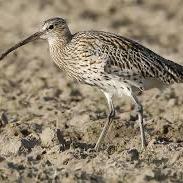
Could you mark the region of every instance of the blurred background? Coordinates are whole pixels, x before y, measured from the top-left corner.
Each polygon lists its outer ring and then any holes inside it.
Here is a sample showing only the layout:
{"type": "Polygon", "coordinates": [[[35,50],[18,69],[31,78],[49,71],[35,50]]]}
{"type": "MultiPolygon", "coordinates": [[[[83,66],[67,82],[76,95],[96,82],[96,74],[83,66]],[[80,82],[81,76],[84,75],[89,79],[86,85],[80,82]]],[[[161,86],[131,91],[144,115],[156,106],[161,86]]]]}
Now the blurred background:
{"type": "MultiPolygon", "coordinates": [[[[37,41],[23,47],[11,54],[0,63],[0,141],[1,145],[0,152],[0,182],[12,182],[16,181],[29,182],[35,181],[76,182],[117,182],[121,181],[130,182],[152,182],[167,181],[182,182],[183,168],[183,155],[182,151],[183,143],[183,111],[182,107],[183,99],[183,85],[174,85],[162,92],[155,90],[148,91],[139,97],[144,107],[146,133],[149,145],[145,152],[140,151],[140,134],[135,116],[131,111],[133,107],[127,98],[116,102],[117,116],[100,153],[98,155],[86,152],[96,141],[106,120],[108,110],[105,99],[100,92],[87,86],[78,86],[56,67],[49,57],[48,45],[46,41],[37,41]]],[[[67,21],[72,33],[85,30],[102,30],[116,33],[135,40],[163,56],[178,63],[183,64],[183,0],[75,0],[38,0],[34,1],[26,0],[0,0],[0,53],[20,40],[37,31],[44,20],[57,16],[65,18],[67,21]]]]}

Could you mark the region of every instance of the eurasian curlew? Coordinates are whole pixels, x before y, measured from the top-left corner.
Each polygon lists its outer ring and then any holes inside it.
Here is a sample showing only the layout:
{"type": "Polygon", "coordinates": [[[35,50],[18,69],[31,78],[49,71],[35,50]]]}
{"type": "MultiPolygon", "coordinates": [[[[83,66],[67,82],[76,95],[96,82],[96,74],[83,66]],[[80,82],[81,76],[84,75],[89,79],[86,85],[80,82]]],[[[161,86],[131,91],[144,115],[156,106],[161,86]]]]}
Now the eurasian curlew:
{"type": "Polygon", "coordinates": [[[139,102],[135,94],[135,90],[145,90],[151,87],[160,87],[163,85],[168,85],[174,83],[183,82],[183,66],[177,64],[158,55],[147,48],[132,40],[112,33],[100,31],[84,31],[71,34],[66,22],[64,19],[56,17],[46,20],[41,27],[40,31],[37,32],[26,39],[18,43],[0,55],[0,60],[17,48],[37,39],[47,39],[49,44],[50,53],[53,60],[59,68],[66,71],[69,76],[83,83],[99,88],[104,94],[107,99],[109,110],[108,120],[107,120],[98,140],[95,147],[97,151],[106,134],[115,115],[115,110],[112,99],[114,95],[121,97],[125,95],[129,96],[135,104],[139,122],[141,137],[142,148],[144,148],[146,144],[143,123],[143,107],[139,102]]]}

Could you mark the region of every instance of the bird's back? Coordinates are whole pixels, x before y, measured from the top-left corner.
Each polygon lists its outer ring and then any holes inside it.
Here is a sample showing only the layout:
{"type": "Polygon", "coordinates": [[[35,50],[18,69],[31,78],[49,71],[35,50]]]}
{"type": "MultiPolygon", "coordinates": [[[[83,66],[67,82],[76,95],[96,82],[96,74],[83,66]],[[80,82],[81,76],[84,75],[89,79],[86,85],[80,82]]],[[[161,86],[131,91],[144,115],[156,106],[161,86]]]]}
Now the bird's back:
{"type": "Polygon", "coordinates": [[[104,65],[104,71],[112,75],[117,75],[122,77],[129,76],[137,76],[143,78],[154,78],[159,80],[167,84],[170,84],[176,82],[183,82],[183,66],[171,61],[164,58],[155,53],[149,49],[134,41],[116,34],[100,31],[86,31],[84,32],[79,32],[73,35],[72,39],[71,44],[76,45],[78,49],[82,52],[84,50],[85,54],[82,54],[83,60],[85,56],[85,60],[90,58],[93,54],[97,58],[102,59],[103,57],[104,62],[103,67],[104,65]]]}

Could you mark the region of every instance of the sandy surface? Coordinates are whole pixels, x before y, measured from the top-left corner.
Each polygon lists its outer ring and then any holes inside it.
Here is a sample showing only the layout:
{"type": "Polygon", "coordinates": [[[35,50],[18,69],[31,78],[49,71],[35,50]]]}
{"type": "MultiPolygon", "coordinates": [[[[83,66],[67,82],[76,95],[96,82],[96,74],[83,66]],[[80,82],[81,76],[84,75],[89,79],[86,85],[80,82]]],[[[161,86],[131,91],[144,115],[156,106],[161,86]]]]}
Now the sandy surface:
{"type": "MultiPolygon", "coordinates": [[[[144,107],[145,126],[148,145],[146,151],[140,151],[141,146],[137,118],[132,111],[133,106],[128,99],[124,98],[115,102],[117,111],[117,116],[99,153],[90,151],[96,141],[106,120],[107,112],[107,104],[101,92],[88,86],[78,85],[66,77],[64,73],[55,66],[49,57],[48,46],[43,40],[30,44],[18,50],[5,59],[0,65],[0,182],[88,182],[151,182],[183,182],[183,90],[183,85],[174,85],[161,92],[156,89],[145,92],[139,98],[144,107]]],[[[118,33],[136,40],[162,55],[179,63],[183,64],[183,33],[183,0],[119,0],[115,1],[109,0],[83,0],[77,1],[67,0],[39,0],[35,1],[21,0],[0,0],[0,52],[14,43],[36,31],[39,27],[41,21],[50,17],[59,16],[67,19],[72,32],[92,29],[109,31],[118,33]]]]}

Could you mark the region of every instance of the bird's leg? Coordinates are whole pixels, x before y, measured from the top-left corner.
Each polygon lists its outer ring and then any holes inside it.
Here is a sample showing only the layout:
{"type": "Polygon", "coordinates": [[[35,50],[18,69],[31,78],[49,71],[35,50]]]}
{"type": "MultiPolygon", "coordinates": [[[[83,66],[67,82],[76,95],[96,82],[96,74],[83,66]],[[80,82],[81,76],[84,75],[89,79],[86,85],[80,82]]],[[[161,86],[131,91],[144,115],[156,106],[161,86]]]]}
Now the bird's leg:
{"type": "Polygon", "coordinates": [[[143,107],[138,100],[136,96],[132,95],[131,96],[135,104],[137,114],[138,114],[139,125],[140,127],[141,139],[142,149],[144,149],[147,144],[146,143],[145,135],[144,131],[143,120],[143,107]]]}
{"type": "Polygon", "coordinates": [[[105,96],[106,96],[109,108],[109,112],[108,119],[106,122],[104,127],[96,144],[95,146],[95,150],[98,151],[101,144],[106,135],[111,124],[113,119],[115,116],[115,111],[114,106],[112,100],[112,96],[105,92],[104,91],[105,96]]]}

